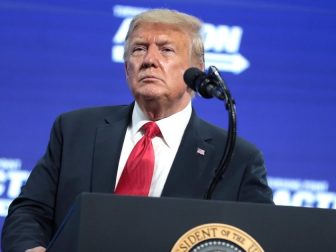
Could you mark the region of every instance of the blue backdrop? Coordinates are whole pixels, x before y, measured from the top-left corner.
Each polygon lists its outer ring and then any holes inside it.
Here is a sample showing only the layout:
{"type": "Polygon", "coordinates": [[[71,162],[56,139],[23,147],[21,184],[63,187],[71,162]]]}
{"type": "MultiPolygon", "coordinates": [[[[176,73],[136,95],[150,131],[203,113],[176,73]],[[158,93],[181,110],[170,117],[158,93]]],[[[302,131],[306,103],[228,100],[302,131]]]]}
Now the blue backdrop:
{"type": "MultiPolygon", "coordinates": [[[[274,198],[277,204],[313,207],[336,208],[335,150],[336,134],[335,130],[336,92],[335,74],[336,70],[336,1],[251,0],[243,1],[175,1],[171,0],[159,1],[67,1],[63,0],[53,1],[32,0],[28,1],[0,1],[0,188],[0,228],[10,200],[16,197],[35,163],[43,153],[47,143],[52,122],[59,113],[83,107],[130,103],[132,99],[126,84],[123,65],[121,61],[122,44],[130,17],[148,8],[159,7],[173,8],[198,16],[204,21],[203,34],[205,42],[207,65],[215,64],[220,69],[237,103],[238,129],[239,135],[255,143],[264,153],[269,175],[269,181],[274,191],[274,198]]],[[[222,127],[227,126],[227,115],[222,103],[216,100],[207,100],[197,97],[194,101],[194,105],[202,117],[222,127]]]]}

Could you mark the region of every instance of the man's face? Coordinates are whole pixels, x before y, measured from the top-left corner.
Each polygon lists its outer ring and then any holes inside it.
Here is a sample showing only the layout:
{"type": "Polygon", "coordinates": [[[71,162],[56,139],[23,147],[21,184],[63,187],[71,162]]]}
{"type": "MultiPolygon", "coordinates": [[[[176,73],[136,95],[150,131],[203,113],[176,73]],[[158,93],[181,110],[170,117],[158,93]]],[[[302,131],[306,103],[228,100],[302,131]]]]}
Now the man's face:
{"type": "Polygon", "coordinates": [[[184,71],[191,66],[191,41],[190,37],[175,26],[165,24],[153,23],[143,23],[134,30],[129,39],[129,50],[125,61],[126,73],[129,85],[134,97],[141,107],[146,103],[154,101],[165,108],[175,110],[174,113],[183,109],[190,100],[191,96],[190,91],[184,82],[183,77],[184,71]]]}

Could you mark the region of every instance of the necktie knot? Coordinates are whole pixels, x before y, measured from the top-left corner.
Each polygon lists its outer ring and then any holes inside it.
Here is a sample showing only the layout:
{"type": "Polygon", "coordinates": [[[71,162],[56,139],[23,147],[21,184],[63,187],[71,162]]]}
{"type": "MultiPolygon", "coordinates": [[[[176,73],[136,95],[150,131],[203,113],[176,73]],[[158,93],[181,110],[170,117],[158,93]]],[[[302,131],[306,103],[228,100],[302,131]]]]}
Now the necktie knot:
{"type": "Polygon", "coordinates": [[[145,124],[144,124],[141,129],[144,131],[144,135],[147,137],[152,138],[159,135],[160,134],[160,130],[156,123],[154,122],[149,122],[145,124]]]}

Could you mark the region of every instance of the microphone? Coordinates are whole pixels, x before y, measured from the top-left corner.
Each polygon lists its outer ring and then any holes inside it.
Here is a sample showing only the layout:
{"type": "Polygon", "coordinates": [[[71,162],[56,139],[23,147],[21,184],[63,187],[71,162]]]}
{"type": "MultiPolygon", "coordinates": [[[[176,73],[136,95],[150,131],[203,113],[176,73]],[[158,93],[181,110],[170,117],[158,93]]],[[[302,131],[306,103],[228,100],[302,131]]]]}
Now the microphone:
{"type": "Polygon", "coordinates": [[[204,196],[205,199],[211,199],[214,192],[219,182],[228,168],[232,158],[236,140],[237,129],[236,122],[236,115],[235,102],[231,95],[229,90],[226,85],[224,81],[221,77],[219,72],[215,66],[210,66],[207,73],[204,72],[197,68],[193,67],[186,70],[183,76],[184,80],[188,87],[197,92],[204,98],[210,98],[215,97],[221,100],[225,100],[225,107],[228,112],[229,120],[228,135],[226,140],[224,152],[222,157],[218,168],[216,168],[214,176],[211,181],[207,191],[204,196]]]}
{"type": "Polygon", "coordinates": [[[188,87],[200,94],[204,98],[210,98],[215,97],[221,100],[225,100],[224,90],[222,85],[223,81],[220,76],[216,68],[211,66],[209,69],[208,73],[205,73],[199,69],[194,67],[190,68],[186,70],[183,76],[184,80],[188,87]]]}

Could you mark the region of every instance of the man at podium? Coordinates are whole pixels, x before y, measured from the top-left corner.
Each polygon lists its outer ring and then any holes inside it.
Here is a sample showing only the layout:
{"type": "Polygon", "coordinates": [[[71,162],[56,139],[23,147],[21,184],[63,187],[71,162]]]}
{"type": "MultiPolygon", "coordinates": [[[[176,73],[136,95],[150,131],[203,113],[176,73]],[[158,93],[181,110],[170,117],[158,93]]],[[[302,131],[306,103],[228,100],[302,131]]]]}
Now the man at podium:
{"type": "MultiPolygon", "coordinates": [[[[183,75],[188,68],[195,67],[204,70],[204,51],[200,31],[202,23],[195,17],[175,11],[164,9],[157,9],[144,12],[135,17],[131,23],[125,41],[125,51],[124,56],[126,77],[135,102],[129,105],[93,108],[64,113],[57,118],[53,126],[46,152],[36,165],[21,193],[11,204],[2,232],[2,251],[44,251],[55,232],[59,227],[76,197],[82,192],[95,192],[160,197],[203,198],[223,155],[227,132],[200,119],[190,104],[195,93],[184,84],[183,75]]],[[[231,163],[213,193],[212,198],[218,200],[272,203],[272,193],[266,181],[266,171],[261,153],[255,146],[238,137],[235,147],[231,163]]]]}

